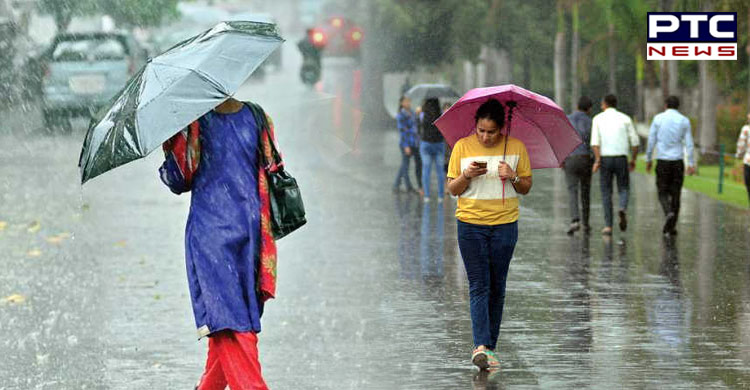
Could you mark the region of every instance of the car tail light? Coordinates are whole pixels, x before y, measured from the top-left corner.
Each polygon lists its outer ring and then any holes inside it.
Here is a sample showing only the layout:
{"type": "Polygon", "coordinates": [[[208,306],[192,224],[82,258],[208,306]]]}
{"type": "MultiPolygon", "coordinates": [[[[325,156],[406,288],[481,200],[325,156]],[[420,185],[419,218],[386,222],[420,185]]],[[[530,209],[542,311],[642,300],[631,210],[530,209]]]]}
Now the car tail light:
{"type": "Polygon", "coordinates": [[[343,20],[340,18],[336,17],[331,19],[331,25],[336,28],[341,28],[343,25],[343,20]]]}
{"type": "Polygon", "coordinates": [[[364,35],[361,29],[357,28],[352,28],[347,35],[349,42],[354,46],[359,46],[364,36],[364,35]]]}
{"type": "Polygon", "coordinates": [[[326,35],[323,31],[317,30],[313,30],[311,37],[312,44],[317,47],[320,48],[326,45],[327,41],[327,39],[326,35]]]}

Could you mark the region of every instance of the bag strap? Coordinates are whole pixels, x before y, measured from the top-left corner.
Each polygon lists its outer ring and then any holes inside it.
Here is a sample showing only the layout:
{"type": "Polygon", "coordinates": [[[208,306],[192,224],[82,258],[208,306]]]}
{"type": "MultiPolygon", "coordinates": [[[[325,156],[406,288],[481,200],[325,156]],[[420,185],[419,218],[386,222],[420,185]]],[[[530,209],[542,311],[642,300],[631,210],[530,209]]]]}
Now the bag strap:
{"type": "Polygon", "coordinates": [[[260,128],[260,135],[258,143],[258,150],[266,168],[268,168],[275,163],[281,170],[283,166],[283,161],[279,152],[275,144],[275,140],[270,132],[270,127],[264,110],[257,104],[250,102],[244,102],[250,109],[256,121],[256,125],[260,128]],[[263,147],[262,136],[264,132],[267,135],[271,146],[272,161],[270,162],[266,160],[265,151],[261,148],[263,147]]]}

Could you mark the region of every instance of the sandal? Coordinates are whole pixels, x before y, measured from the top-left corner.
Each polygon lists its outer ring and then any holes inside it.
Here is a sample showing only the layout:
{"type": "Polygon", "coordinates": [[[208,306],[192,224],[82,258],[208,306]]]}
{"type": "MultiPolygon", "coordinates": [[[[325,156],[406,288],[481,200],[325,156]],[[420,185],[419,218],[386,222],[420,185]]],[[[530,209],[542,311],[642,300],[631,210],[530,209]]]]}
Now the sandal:
{"type": "Polygon", "coordinates": [[[487,352],[489,351],[482,347],[477,347],[472,354],[472,363],[476,366],[481,370],[486,369],[490,367],[488,360],[488,356],[487,352]]]}
{"type": "Polygon", "coordinates": [[[486,353],[488,360],[489,369],[496,369],[500,368],[500,363],[499,359],[494,351],[490,350],[487,350],[486,353]]]}

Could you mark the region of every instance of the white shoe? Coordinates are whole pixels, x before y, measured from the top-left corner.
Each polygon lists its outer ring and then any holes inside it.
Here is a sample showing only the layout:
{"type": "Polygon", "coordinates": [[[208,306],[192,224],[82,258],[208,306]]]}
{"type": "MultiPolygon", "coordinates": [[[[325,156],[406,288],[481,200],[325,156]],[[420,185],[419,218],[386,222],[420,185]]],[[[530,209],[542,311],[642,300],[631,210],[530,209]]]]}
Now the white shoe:
{"type": "Polygon", "coordinates": [[[426,197],[423,198],[424,203],[428,203],[430,202],[430,198],[426,197]]]}

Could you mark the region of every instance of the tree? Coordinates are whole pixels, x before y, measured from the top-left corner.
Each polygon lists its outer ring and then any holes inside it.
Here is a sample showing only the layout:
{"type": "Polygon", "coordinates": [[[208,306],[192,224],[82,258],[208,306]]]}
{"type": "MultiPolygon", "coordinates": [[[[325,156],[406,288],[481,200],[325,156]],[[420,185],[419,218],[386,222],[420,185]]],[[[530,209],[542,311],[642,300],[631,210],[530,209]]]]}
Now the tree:
{"type": "Polygon", "coordinates": [[[56,27],[58,31],[66,31],[73,17],[79,15],[87,14],[93,12],[97,5],[95,0],[40,0],[38,4],[41,13],[51,15],[55,22],[56,27]]]}
{"type": "Polygon", "coordinates": [[[715,151],[717,137],[716,120],[716,106],[718,94],[716,82],[709,67],[708,61],[700,61],[699,66],[700,74],[701,106],[699,143],[703,161],[718,161],[713,155],[715,151]]]}
{"type": "Polygon", "coordinates": [[[557,0],[556,6],[557,14],[557,26],[554,44],[554,84],[555,92],[554,99],[556,103],[562,107],[565,107],[565,95],[567,80],[565,73],[565,14],[563,6],[563,0],[557,0]]]}
{"type": "Polygon", "coordinates": [[[151,27],[160,25],[166,19],[177,16],[177,4],[178,0],[96,0],[97,10],[104,14],[110,15],[119,25],[145,27],[151,27]]]}
{"type": "Polygon", "coordinates": [[[58,31],[66,31],[73,17],[77,16],[97,13],[110,15],[119,24],[126,26],[139,26],[146,27],[159,25],[164,19],[177,15],[177,0],[40,0],[39,5],[40,12],[53,16],[58,31]]]}
{"type": "Polygon", "coordinates": [[[609,93],[615,94],[617,93],[616,72],[616,47],[615,24],[612,0],[605,0],[605,11],[608,27],[608,85],[609,93]]]}
{"type": "Polygon", "coordinates": [[[579,6],[580,0],[574,0],[571,6],[572,32],[571,37],[571,58],[570,79],[571,83],[570,106],[571,111],[577,107],[577,102],[580,96],[580,81],[578,77],[578,60],[580,48],[580,39],[579,30],[580,26],[579,17],[579,6]]]}

